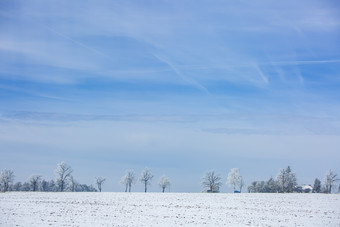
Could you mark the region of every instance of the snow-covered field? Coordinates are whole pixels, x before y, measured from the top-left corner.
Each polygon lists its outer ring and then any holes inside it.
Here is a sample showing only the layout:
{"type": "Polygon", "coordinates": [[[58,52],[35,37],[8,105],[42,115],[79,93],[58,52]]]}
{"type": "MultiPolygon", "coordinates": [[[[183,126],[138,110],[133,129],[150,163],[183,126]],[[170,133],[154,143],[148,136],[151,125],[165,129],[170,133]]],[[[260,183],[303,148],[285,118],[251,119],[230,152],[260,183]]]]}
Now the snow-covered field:
{"type": "Polygon", "coordinates": [[[11,192],[9,193],[0,193],[0,226],[181,226],[303,226],[340,226],[340,194],[331,195],[319,194],[221,194],[187,193],[78,193],[68,193],[19,192],[11,192]]]}

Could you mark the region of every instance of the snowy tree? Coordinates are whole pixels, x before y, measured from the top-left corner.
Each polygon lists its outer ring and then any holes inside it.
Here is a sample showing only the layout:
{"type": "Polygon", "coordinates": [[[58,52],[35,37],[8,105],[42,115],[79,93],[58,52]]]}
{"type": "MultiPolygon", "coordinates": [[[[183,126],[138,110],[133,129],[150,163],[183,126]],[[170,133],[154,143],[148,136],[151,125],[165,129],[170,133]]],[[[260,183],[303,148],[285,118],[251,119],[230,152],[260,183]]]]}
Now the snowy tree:
{"type": "Polygon", "coordinates": [[[242,189],[244,185],[245,184],[242,176],[240,176],[239,185],[238,184],[239,188],[239,191],[242,192],[242,189]]]}
{"type": "Polygon", "coordinates": [[[239,186],[243,186],[242,176],[241,176],[238,168],[232,168],[228,174],[227,180],[226,184],[229,186],[232,186],[234,191],[236,191],[236,187],[242,188],[239,186]]]}
{"type": "Polygon", "coordinates": [[[102,190],[102,185],[106,180],[106,178],[100,177],[96,177],[95,180],[96,178],[96,182],[99,192],[103,191],[102,190]]]}
{"type": "Polygon", "coordinates": [[[257,181],[256,184],[255,188],[255,192],[262,193],[266,192],[265,191],[265,181],[257,181]]]}
{"type": "Polygon", "coordinates": [[[5,169],[1,171],[0,176],[0,184],[2,188],[3,193],[4,192],[8,191],[11,183],[13,182],[14,178],[14,172],[11,170],[5,169]]]}
{"type": "Polygon", "coordinates": [[[272,177],[266,182],[265,187],[265,192],[269,193],[273,193],[278,191],[277,188],[277,184],[275,180],[272,177]]]}
{"type": "Polygon", "coordinates": [[[249,185],[247,189],[248,189],[248,193],[255,193],[256,191],[255,192],[257,182],[255,181],[254,181],[250,184],[252,185],[249,185]]]}
{"type": "Polygon", "coordinates": [[[42,180],[40,184],[40,191],[45,191],[43,192],[49,191],[49,184],[46,180],[42,180]]]}
{"type": "Polygon", "coordinates": [[[321,182],[317,177],[314,182],[313,188],[313,192],[316,193],[320,193],[321,191],[321,182]]]}
{"type": "Polygon", "coordinates": [[[139,180],[143,183],[145,188],[145,192],[147,192],[147,186],[151,184],[151,181],[153,178],[154,177],[151,171],[147,168],[145,168],[142,172],[139,180]]]}
{"type": "Polygon", "coordinates": [[[74,189],[78,192],[97,192],[97,188],[96,190],[92,185],[81,184],[77,184],[76,189],[74,189]]]}
{"type": "Polygon", "coordinates": [[[248,188],[248,192],[262,193],[274,193],[278,191],[278,187],[276,182],[272,177],[267,181],[253,181],[251,185],[248,188]]]}
{"type": "Polygon", "coordinates": [[[286,171],[288,178],[288,183],[287,192],[293,192],[294,188],[297,184],[297,181],[295,173],[292,172],[290,167],[289,165],[286,169],[286,171]]]}
{"type": "Polygon", "coordinates": [[[205,188],[207,188],[207,192],[219,192],[219,190],[222,184],[221,181],[221,177],[213,171],[209,171],[204,174],[202,182],[202,186],[205,188]]]}
{"type": "Polygon", "coordinates": [[[54,180],[50,180],[48,183],[48,191],[53,192],[58,191],[58,188],[55,181],[54,180]]]}
{"type": "Polygon", "coordinates": [[[32,189],[32,191],[36,192],[34,191],[38,190],[38,187],[41,180],[41,176],[39,175],[31,175],[28,180],[29,183],[32,189]]]}
{"type": "Polygon", "coordinates": [[[22,187],[22,183],[20,182],[16,182],[13,186],[13,188],[12,186],[13,191],[21,191],[22,187]]]}
{"type": "Polygon", "coordinates": [[[164,175],[160,178],[159,185],[162,189],[163,194],[164,193],[166,188],[169,188],[170,186],[170,181],[168,177],[164,175]]]}
{"type": "Polygon", "coordinates": [[[56,179],[56,183],[58,186],[60,191],[62,192],[66,189],[68,181],[70,178],[73,171],[71,167],[67,164],[63,162],[57,164],[57,168],[55,171],[56,179]]]}
{"type": "Polygon", "coordinates": [[[21,191],[30,191],[31,190],[31,186],[30,183],[27,182],[23,183],[23,184],[21,188],[21,191]]]}
{"type": "Polygon", "coordinates": [[[280,192],[284,192],[286,191],[287,183],[287,176],[286,171],[285,169],[281,169],[277,175],[276,180],[277,178],[278,185],[280,188],[280,192]]]}
{"type": "Polygon", "coordinates": [[[287,192],[293,192],[294,187],[297,185],[295,173],[292,172],[290,166],[289,166],[285,169],[281,169],[277,175],[276,180],[277,178],[277,183],[280,188],[280,192],[284,193],[287,192]]]}
{"type": "Polygon", "coordinates": [[[325,180],[325,187],[326,191],[324,192],[329,193],[333,192],[332,191],[332,187],[334,186],[335,182],[339,181],[339,179],[336,173],[335,173],[331,170],[330,170],[326,173],[325,180]]]}
{"type": "Polygon", "coordinates": [[[133,184],[135,184],[136,179],[135,178],[135,174],[133,170],[127,170],[125,174],[121,179],[121,183],[125,186],[125,192],[129,191],[130,192],[131,192],[131,188],[133,184]]]}
{"type": "Polygon", "coordinates": [[[73,176],[70,176],[69,183],[70,181],[70,186],[69,184],[70,190],[71,192],[75,192],[76,188],[78,184],[78,183],[74,178],[73,176]]]}

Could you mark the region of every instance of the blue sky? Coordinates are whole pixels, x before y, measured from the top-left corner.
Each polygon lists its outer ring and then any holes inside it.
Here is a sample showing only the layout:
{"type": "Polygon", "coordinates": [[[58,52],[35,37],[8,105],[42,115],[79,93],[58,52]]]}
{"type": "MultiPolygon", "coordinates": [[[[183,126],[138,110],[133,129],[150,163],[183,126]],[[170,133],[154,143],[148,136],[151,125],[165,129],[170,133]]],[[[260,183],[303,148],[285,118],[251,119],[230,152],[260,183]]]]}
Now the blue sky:
{"type": "MultiPolygon", "coordinates": [[[[322,178],[329,168],[340,174],[340,4],[336,1],[115,1],[17,1],[1,0],[0,8],[0,168],[14,169],[17,180],[25,181],[32,173],[41,174],[46,179],[53,179],[53,170],[58,162],[64,161],[71,165],[78,181],[91,184],[96,176],[105,176],[109,179],[104,187],[106,191],[124,190],[118,183],[126,169],[134,169],[138,175],[144,167],[148,167],[156,174],[151,191],[161,190],[155,185],[163,173],[172,179],[172,191],[200,192],[200,180],[205,171],[215,169],[225,179],[230,168],[239,168],[248,185],[254,180],[265,180],[277,173],[279,169],[291,165],[301,183],[313,183],[315,177],[322,178]]],[[[142,191],[142,185],[137,183],[134,189],[142,191]]],[[[224,185],[221,191],[231,191],[224,185]]]]}

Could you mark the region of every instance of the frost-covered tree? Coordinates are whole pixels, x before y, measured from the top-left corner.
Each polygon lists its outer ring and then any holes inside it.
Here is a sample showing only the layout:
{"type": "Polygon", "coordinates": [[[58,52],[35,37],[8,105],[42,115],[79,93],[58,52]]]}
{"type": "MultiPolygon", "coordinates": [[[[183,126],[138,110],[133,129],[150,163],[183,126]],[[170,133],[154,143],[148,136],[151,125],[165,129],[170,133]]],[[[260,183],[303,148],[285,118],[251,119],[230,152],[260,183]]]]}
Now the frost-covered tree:
{"type": "Polygon", "coordinates": [[[58,186],[60,191],[62,192],[66,189],[68,181],[70,178],[73,171],[71,167],[67,164],[63,162],[62,162],[58,164],[57,163],[57,167],[55,171],[56,179],[56,183],[58,186]]]}
{"type": "Polygon", "coordinates": [[[40,191],[47,192],[45,191],[49,191],[49,184],[46,180],[42,180],[40,184],[40,191]]]}
{"type": "Polygon", "coordinates": [[[243,182],[242,177],[238,168],[232,168],[228,174],[227,180],[226,184],[229,186],[233,187],[233,190],[236,191],[236,187],[242,188],[239,186],[243,186],[244,183],[243,182]]]}
{"type": "Polygon", "coordinates": [[[4,192],[8,191],[11,183],[13,182],[14,178],[14,172],[11,170],[5,169],[1,171],[0,176],[0,184],[2,188],[3,193],[4,192]]]}
{"type": "Polygon", "coordinates": [[[321,182],[317,177],[314,182],[313,188],[313,192],[316,193],[320,193],[321,191],[321,182]]]}
{"type": "Polygon", "coordinates": [[[242,189],[244,185],[245,184],[242,176],[240,176],[240,179],[238,187],[239,185],[239,191],[242,192],[242,189]]]}
{"type": "Polygon", "coordinates": [[[335,173],[331,170],[330,170],[326,173],[325,180],[325,190],[326,188],[325,192],[327,193],[331,193],[332,191],[332,189],[335,183],[339,181],[339,179],[336,173],[335,173]]]}
{"type": "Polygon", "coordinates": [[[55,181],[54,180],[50,180],[48,183],[48,189],[49,187],[48,191],[53,192],[59,191],[58,190],[58,186],[57,186],[55,181]]]}
{"type": "Polygon", "coordinates": [[[168,177],[164,175],[160,178],[159,182],[159,186],[162,188],[162,192],[164,193],[166,188],[169,188],[170,186],[170,181],[168,177]]]}
{"type": "Polygon", "coordinates": [[[21,182],[17,182],[12,186],[12,190],[15,191],[21,191],[22,185],[22,183],[21,182]]]}
{"type": "Polygon", "coordinates": [[[133,170],[127,170],[125,174],[121,179],[121,185],[122,183],[125,187],[125,192],[129,191],[130,192],[131,192],[131,188],[134,183],[135,185],[136,180],[135,178],[135,174],[133,170]]]}
{"type": "Polygon", "coordinates": [[[221,177],[213,171],[209,171],[205,173],[202,180],[202,185],[206,190],[208,192],[219,192],[219,190],[222,184],[221,181],[221,177]]]}
{"type": "Polygon", "coordinates": [[[296,178],[295,173],[293,173],[289,165],[286,169],[281,169],[277,175],[276,180],[277,178],[277,183],[280,189],[280,192],[284,193],[287,192],[293,192],[294,187],[297,185],[297,181],[296,178]]]}
{"type": "Polygon", "coordinates": [[[38,188],[38,187],[41,180],[41,176],[39,175],[31,175],[28,180],[28,182],[30,185],[33,192],[34,192],[39,189],[38,188]]]}
{"type": "Polygon", "coordinates": [[[31,190],[31,186],[30,183],[26,182],[24,182],[21,188],[21,191],[30,191],[31,190]]]}
{"type": "Polygon", "coordinates": [[[265,181],[257,181],[256,183],[255,192],[262,193],[266,192],[265,191],[265,181]]]}
{"type": "Polygon", "coordinates": [[[273,193],[278,191],[278,188],[277,183],[272,177],[266,182],[265,187],[265,192],[269,193],[273,193]]]}
{"type": "Polygon", "coordinates": [[[147,186],[151,184],[151,181],[153,178],[154,177],[151,171],[147,168],[145,168],[142,172],[139,180],[144,184],[145,192],[147,192],[147,186]]]}
{"type": "Polygon", "coordinates": [[[248,189],[248,193],[255,193],[256,191],[255,190],[257,182],[255,181],[254,181],[250,184],[252,185],[249,185],[247,189],[248,189]]]}
{"type": "Polygon", "coordinates": [[[103,184],[106,180],[106,178],[101,177],[97,177],[95,178],[96,182],[99,192],[103,191],[102,190],[102,186],[103,184]]]}
{"type": "Polygon", "coordinates": [[[248,187],[248,192],[253,193],[273,193],[278,192],[278,187],[276,182],[272,177],[267,181],[253,181],[251,185],[249,186],[248,187]]]}
{"type": "Polygon", "coordinates": [[[75,192],[76,188],[78,184],[78,183],[72,175],[69,180],[70,186],[69,184],[69,188],[71,192],[75,192]]]}
{"type": "Polygon", "coordinates": [[[78,192],[98,192],[96,191],[98,190],[91,185],[81,184],[77,184],[76,189],[74,189],[78,192]]]}

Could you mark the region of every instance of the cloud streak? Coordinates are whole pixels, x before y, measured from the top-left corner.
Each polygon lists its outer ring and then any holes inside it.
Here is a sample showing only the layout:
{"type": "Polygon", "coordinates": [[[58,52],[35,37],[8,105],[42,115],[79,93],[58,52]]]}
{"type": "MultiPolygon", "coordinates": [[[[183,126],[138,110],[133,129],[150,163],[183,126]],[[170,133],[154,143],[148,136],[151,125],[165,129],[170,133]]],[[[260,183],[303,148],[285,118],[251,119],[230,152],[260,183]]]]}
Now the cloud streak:
{"type": "Polygon", "coordinates": [[[153,55],[162,62],[168,65],[182,80],[188,84],[189,84],[194,87],[206,93],[206,94],[210,94],[208,90],[202,85],[196,81],[186,76],[180,71],[179,70],[176,66],[163,57],[157,56],[159,55],[153,55]]]}

